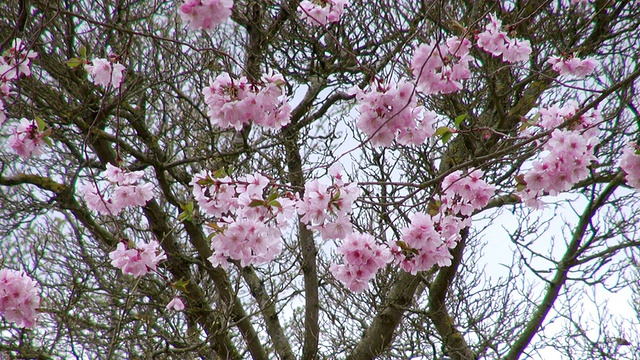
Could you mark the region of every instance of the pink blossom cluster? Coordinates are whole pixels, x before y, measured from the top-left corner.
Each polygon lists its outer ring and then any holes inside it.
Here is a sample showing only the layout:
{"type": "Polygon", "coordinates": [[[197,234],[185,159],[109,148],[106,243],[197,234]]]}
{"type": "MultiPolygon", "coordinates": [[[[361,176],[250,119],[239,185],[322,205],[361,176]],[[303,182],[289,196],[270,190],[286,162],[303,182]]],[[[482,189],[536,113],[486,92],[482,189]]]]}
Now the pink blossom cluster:
{"type": "Polygon", "coordinates": [[[470,219],[465,220],[453,215],[437,214],[434,218],[430,215],[419,212],[413,215],[409,226],[401,230],[402,235],[401,240],[391,245],[391,250],[402,269],[413,274],[428,270],[435,265],[442,266],[450,266],[452,257],[450,250],[455,247],[461,238],[460,232],[465,226],[469,226],[470,219]]]}
{"type": "Polygon", "coordinates": [[[31,156],[37,156],[43,153],[42,148],[44,147],[45,143],[44,139],[46,135],[46,132],[39,128],[38,124],[34,121],[23,118],[17,126],[8,140],[8,144],[14,152],[23,158],[27,158],[31,156]]]}
{"type": "Polygon", "coordinates": [[[324,240],[333,239],[342,239],[352,232],[352,226],[349,216],[352,211],[352,207],[354,202],[359,195],[359,189],[356,183],[344,183],[339,164],[336,164],[329,169],[334,184],[330,186],[321,183],[317,180],[307,182],[303,198],[297,202],[297,212],[301,217],[300,221],[308,225],[310,229],[319,231],[324,240]]]}
{"type": "Polygon", "coordinates": [[[274,259],[282,251],[281,232],[288,224],[295,214],[295,196],[289,193],[279,196],[271,186],[269,179],[259,173],[242,176],[234,180],[230,176],[217,177],[208,171],[202,171],[194,176],[191,183],[195,200],[203,211],[217,219],[217,223],[214,227],[215,231],[211,239],[211,247],[213,253],[209,260],[215,266],[229,267],[228,259],[239,260],[242,266],[265,263],[274,259]]]}
{"type": "Polygon", "coordinates": [[[107,178],[109,185],[106,190],[100,190],[95,183],[82,184],[79,188],[81,194],[89,208],[101,214],[105,214],[118,215],[125,207],[143,206],[153,198],[153,185],[150,183],[137,184],[144,174],[141,170],[132,172],[107,164],[107,169],[100,175],[107,178]]]}
{"type": "Polygon", "coordinates": [[[344,11],[344,7],[348,4],[349,0],[315,0],[311,1],[305,0],[300,3],[298,11],[302,19],[307,21],[310,25],[317,26],[324,26],[329,23],[334,23],[339,21],[344,11]]]}
{"type": "Polygon", "coordinates": [[[594,147],[599,141],[597,137],[587,137],[583,131],[575,130],[563,130],[557,129],[552,132],[551,137],[545,144],[543,148],[547,155],[540,160],[533,163],[533,168],[525,173],[523,178],[527,188],[519,194],[526,204],[535,208],[543,206],[537,198],[545,194],[554,195],[564,191],[570,190],[573,185],[589,176],[591,162],[596,160],[594,153],[594,147]]]}
{"type": "Polygon", "coordinates": [[[533,163],[533,169],[529,170],[519,181],[525,186],[520,192],[520,196],[527,205],[536,208],[542,207],[539,197],[545,194],[555,195],[560,192],[568,190],[577,182],[586,178],[589,173],[588,167],[595,158],[593,151],[594,146],[598,144],[599,131],[597,125],[603,121],[601,113],[598,109],[592,110],[569,122],[579,110],[579,104],[575,101],[568,101],[565,106],[559,107],[555,105],[540,109],[538,119],[535,125],[544,130],[554,130],[542,149],[546,155],[541,160],[533,163]],[[559,126],[565,126],[567,130],[558,130],[559,126]]]}
{"type": "Polygon", "coordinates": [[[107,88],[112,85],[115,88],[120,88],[123,80],[123,74],[125,67],[121,64],[117,63],[111,59],[101,58],[97,59],[93,59],[91,62],[84,65],[86,70],[89,74],[94,84],[103,86],[107,88]]]}
{"type": "Polygon", "coordinates": [[[440,198],[440,209],[445,212],[466,217],[472,215],[473,211],[481,209],[487,205],[490,199],[495,193],[495,186],[489,184],[482,180],[483,172],[477,169],[465,175],[460,171],[454,172],[445,177],[442,183],[443,194],[440,198]]]}
{"type": "Polygon", "coordinates": [[[227,20],[232,15],[233,0],[185,0],[179,9],[179,13],[183,21],[187,22],[192,29],[211,29],[227,20]]]}
{"type": "Polygon", "coordinates": [[[388,247],[379,245],[375,241],[373,236],[366,234],[360,234],[352,233],[347,235],[342,244],[338,247],[338,251],[344,259],[345,264],[332,264],[330,270],[332,274],[352,291],[357,292],[361,292],[369,288],[369,282],[375,275],[378,271],[393,260],[393,256],[388,247]]]}
{"type": "Polygon", "coordinates": [[[290,122],[291,107],[287,101],[281,99],[284,95],[282,86],[285,82],[283,77],[278,74],[269,74],[262,77],[263,86],[252,84],[244,76],[238,80],[233,79],[226,73],[222,73],[215,80],[211,78],[210,85],[203,90],[205,101],[209,108],[208,114],[213,124],[225,129],[232,127],[239,131],[246,124],[251,122],[264,127],[275,129],[279,129],[290,122]]]}
{"type": "Polygon", "coordinates": [[[532,51],[529,40],[521,40],[514,38],[510,38],[506,32],[502,31],[502,22],[494,14],[490,14],[490,21],[485,30],[477,35],[477,44],[480,48],[494,56],[502,56],[503,61],[513,63],[523,61],[527,61],[532,51]]]}
{"type": "Polygon", "coordinates": [[[402,239],[391,246],[394,255],[401,268],[413,274],[422,271],[426,271],[435,265],[442,266],[450,266],[452,257],[450,250],[455,247],[461,238],[460,233],[462,229],[471,225],[470,216],[473,212],[486,206],[491,198],[495,193],[495,187],[482,180],[483,172],[477,169],[464,176],[460,170],[450,174],[442,181],[443,193],[438,199],[438,212],[431,215],[419,212],[413,215],[410,225],[402,230],[402,239]]]}
{"type": "Polygon", "coordinates": [[[123,241],[118,243],[116,250],[109,253],[111,261],[111,265],[122,270],[123,273],[139,277],[156,270],[157,264],[167,258],[162,249],[158,249],[159,245],[157,241],[152,240],[148,243],[138,243],[133,247],[123,241]]]}
{"type": "Polygon", "coordinates": [[[640,148],[636,144],[630,143],[625,148],[622,155],[620,165],[621,169],[626,173],[626,180],[628,185],[636,189],[640,190],[640,154],[639,152],[640,148]]]}
{"type": "Polygon", "coordinates": [[[19,79],[22,75],[27,76],[31,75],[30,65],[32,60],[37,57],[37,53],[33,51],[29,51],[26,44],[20,39],[15,39],[11,47],[0,56],[0,83],[6,82],[19,79]]]}
{"type": "Polygon", "coordinates": [[[366,93],[357,89],[353,91],[360,104],[359,110],[360,114],[357,124],[358,128],[370,137],[371,143],[375,146],[390,146],[396,137],[398,142],[402,144],[423,144],[427,137],[433,136],[436,113],[429,111],[425,111],[423,107],[417,105],[414,85],[408,82],[401,81],[395,84],[384,86],[380,85],[377,90],[366,93]]]}
{"type": "Polygon", "coordinates": [[[37,53],[33,51],[29,51],[21,39],[15,39],[13,42],[12,47],[5,51],[3,53],[0,57],[0,126],[2,126],[6,120],[5,107],[4,101],[11,93],[11,81],[17,80],[22,76],[30,76],[31,72],[30,67],[31,61],[37,57],[37,53]]]}
{"type": "MultiPolygon", "coordinates": [[[[579,108],[579,104],[575,101],[571,100],[561,107],[554,105],[539,110],[539,118],[536,124],[538,126],[544,130],[550,130],[560,126],[570,119],[575,116],[579,108]]],[[[599,132],[597,126],[603,119],[600,111],[596,109],[588,112],[572,123],[568,124],[569,129],[574,130],[584,130],[584,136],[588,138],[598,137],[599,132]]]]}
{"type": "Polygon", "coordinates": [[[583,60],[573,56],[567,56],[563,57],[552,57],[546,62],[551,65],[553,70],[557,72],[561,75],[572,75],[578,78],[583,78],[593,73],[598,64],[596,60],[592,58],[587,58],[583,60]]]}
{"type": "Polygon", "coordinates": [[[39,316],[37,310],[40,304],[40,300],[38,284],[27,275],[21,272],[9,269],[2,269],[0,272],[0,313],[7,321],[16,323],[18,327],[34,328],[36,321],[39,316]]]}
{"type": "Polygon", "coordinates": [[[418,90],[426,94],[447,93],[451,93],[462,89],[462,85],[460,81],[470,77],[469,63],[474,59],[469,54],[469,49],[471,45],[469,40],[456,37],[452,37],[446,40],[446,46],[442,46],[434,42],[420,45],[414,53],[411,63],[412,73],[416,80],[418,90]]]}

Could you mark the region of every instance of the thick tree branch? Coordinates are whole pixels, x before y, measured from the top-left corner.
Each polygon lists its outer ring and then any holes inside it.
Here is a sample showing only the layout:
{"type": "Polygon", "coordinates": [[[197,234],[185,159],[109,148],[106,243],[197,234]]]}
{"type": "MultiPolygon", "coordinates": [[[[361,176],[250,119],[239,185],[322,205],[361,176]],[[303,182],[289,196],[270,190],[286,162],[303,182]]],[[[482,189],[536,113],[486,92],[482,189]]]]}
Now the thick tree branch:
{"type": "Polygon", "coordinates": [[[456,247],[452,252],[453,257],[451,266],[442,268],[430,286],[429,291],[429,308],[427,314],[435,326],[438,333],[441,337],[445,348],[452,360],[471,360],[475,359],[474,355],[460,332],[456,328],[454,324],[454,319],[450,316],[445,303],[447,293],[461,262],[469,230],[465,229],[462,234],[462,238],[456,247]]]}

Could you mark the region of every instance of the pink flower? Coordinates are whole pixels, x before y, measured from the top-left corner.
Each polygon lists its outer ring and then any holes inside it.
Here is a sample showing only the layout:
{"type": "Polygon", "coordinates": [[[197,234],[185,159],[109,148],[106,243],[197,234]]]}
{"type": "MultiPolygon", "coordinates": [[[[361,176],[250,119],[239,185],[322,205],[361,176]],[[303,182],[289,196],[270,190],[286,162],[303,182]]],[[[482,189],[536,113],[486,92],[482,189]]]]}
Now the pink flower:
{"type": "Polygon", "coordinates": [[[136,248],[130,248],[123,242],[118,243],[116,250],[109,253],[112,266],[120,268],[124,274],[129,274],[135,277],[139,277],[153,271],[155,271],[158,263],[167,258],[162,249],[158,250],[159,245],[155,240],[148,243],[140,243],[136,244],[136,248]]]}
{"type": "Polygon", "coordinates": [[[241,261],[239,265],[243,266],[263,264],[272,260],[282,252],[281,233],[279,229],[270,227],[263,222],[247,218],[243,218],[238,220],[232,221],[227,225],[225,230],[212,237],[211,242],[211,247],[213,253],[209,260],[214,266],[222,266],[226,268],[228,265],[227,258],[241,261]]]}
{"type": "Polygon", "coordinates": [[[572,56],[562,58],[558,57],[552,57],[546,62],[552,65],[553,71],[557,71],[561,75],[571,75],[579,78],[583,78],[593,73],[598,64],[596,60],[592,58],[587,58],[583,60],[572,56]]]}
{"type": "Polygon", "coordinates": [[[111,85],[116,88],[120,88],[123,78],[123,73],[125,68],[122,64],[114,63],[107,59],[102,58],[100,59],[92,59],[91,64],[85,64],[85,68],[92,78],[94,84],[108,87],[111,85]]]}
{"type": "Polygon", "coordinates": [[[519,62],[528,60],[530,55],[532,51],[529,40],[509,39],[506,49],[502,52],[503,61],[511,63],[519,62]]]}
{"type": "Polygon", "coordinates": [[[352,225],[348,216],[352,211],[353,202],[356,200],[359,194],[359,189],[356,183],[344,183],[339,167],[331,167],[330,172],[331,176],[334,177],[334,184],[330,187],[322,184],[317,180],[310,181],[305,186],[305,191],[303,199],[297,201],[297,207],[298,214],[301,215],[300,221],[309,225],[311,229],[320,231],[324,240],[343,238],[352,232],[352,225]]]}
{"type": "Polygon", "coordinates": [[[233,0],[185,0],[185,2],[180,6],[179,13],[183,21],[187,22],[192,29],[211,29],[225,21],[231,16],[233,4],[233,0]]]}
{"type": "Polygon", "coordinates": [[[365,93],[358,90],[355,95],[360,104],[359,110],[360,116],[356,125],[360,130],[370,137],[371,143],[375,146],[391,146],[397,135],[398,141],[404,144],[419,144],[425,141],[427,137],[433,135],[434,131],[433,126],[435,122],[435,118],[431,112],[424,112],[423,108],[417,105],[417,99],[414,85],[405,81],[401,81],[395,84],[381,85],[375,90],[365,93]]]}
{"type": "Polygon", "coordinates": [[[279,129],[286,125],[290,122],[291,107],[285,99],[282,87],[284,80],[281,75],[268,74],[262,77],[263,87],[251,83],[244,77],[236,80],[231,78],[229,74],[223,73],[215,79],[211,79],[210,86],[203,90],[205,102],[209,107],[207,114],[213,123],[223,129],[234,127],[238,131],[251,122],[267,128],[279,129]]]}
{"type": "Polygon", "coordinates": [[[375,240],[372,235],[352,233],[346,236],[338,251],[343,257],[345,264],[333,264],[330,268],[331,273],[351,290],[355,292],[361,292],[369,288],[368,282],[376,275],[377,271],[385,266],[393,260],[393,256],[388,247],[376,244],[375,240]]]}
{"type": "Polygon", "coordinates": [[[501,31],[502,23],[494,14],[490,14],[490,22],[486,27],[485,31],[477,35],[477,46],[494,56],[498,56],[502,55],[503,61],[510,63],[523,61],[527,61],[532,51],[529,40],[523,40],[513,39],[508,36],[506,32],[501,31]]]}
{"type": "Polygon", "coordinates": [[[344,11],[344,7],[348,4],[348,0],[323,0],[324,6],[311,1],[305,0],[300,3],[298,11],[302,19],[307,21],[310,25],[317,26],[324,26],[329,23],[334,23],[339,21],[344,11]]]}
{"type": "Polygon", "coordinates": [[[12,47],[7,50],[5,58],[0,56],[0,82],[19,79],[21,75],[29,76],[31,75],[30,62],[37,57],[37,53],[33,51],[29,51],[21,39],[14,39],[12,47]]]}
{"type": "Polygon", "coordinates": [[[89,208],[101,214],[117,215],[124,209],[128,207],[143,206],[153,198],[153,185],[150,183],[145,183],[137,184],[144,174],[142,171],[138,171],[132,172],[107,164],[106,170],[100,174],[108,179],[111,183],[103,190],[98,189],[95,183],[91,184],[84,184],[79,187],[79,192],[86,202],[89,208]]]}
{"type": "Polygon", "coordinates": [[[598,142],[597,133],[590,133],[590,129],[585,131],[581,130],[563,130],[557,129],[552,132],[550,139],[545,143],[543,148],[546,154],[541,160],[533,163],[533,168],[523,175],[526,188],[519,194],[526,203],[537,207],[541,204],[534,200],[545,194],[554,195],[571,189],[573,185],[589,176],[589,165],[595,160],[594,147],[598,142]]]}
{"type": "Polygon", "coordinates": [[[509,39],[507,36],[506,32],[501,31],[502,23],[494,14],[490,14],[490,22],[487,26],[484,32],[477,35],[477,45],[485,51],[490,53],[495,56],[499,56],[506,48],[509,39]]]}
{"type": "Polygon", "coordinates": [[[153,198],[153,185],[149,183],[138,185],[129,185],[117,186],[114,190],[111,199],[112,202],[115,207],[121,209],[132,206],[144,206],[147,202],[153,198]]]}
{"type": "Polygon", "coordinates": [[[401,240],[391,246],[391,250],[400,266],[404,270],[413,274],[422,271],[426,271],[435,265],[444,266],[449,266],[453,257],[449,249],[454,248],[460,239],[460,231],[465,227],[471,224],[455,216],[438,214],[435,218],[423,213],[416,213],[412,218],[411,224],[407,227],[401,230],[402,234],[401,240]]]}
{"type": "Polygon", "coordinates": [[[495,187],[482,180],[483,172],[477,169],[464,176],[461,171],[457,171],[445,177],[442,184],[444,191],[442,197],[440,198],[442,210],[449,211],[454,214],[459,214],[464,216],[468,216],[472,214],[474,210],[478,210],[485,207],[495,192],[495,187]]]}
{"type": "Polygon", "coordinates": [[[412,73],[416,80],[418,90],[426,94],[445,93],[451,93],[460,90],[462,87],[461,80],[468,79],[470,75],[469,63],[474,59],[469,54],[469,50],[470,44],[469,40],[453,37],[446,40],[446,46],[442,46],[433,42],[429,44],[423,44],[418,47],[414,53],[411,63],[412,73]]]}
{"type": "Polygon", "coordinates": [[[626,180],[629,186],[633,187],[636,189],[640,190],[640,154],[637,153],[637,145],[630,143],[625,148],[623,154],[621,158],[620,165],[621,169],[626,173],[626,180]]]}
{"type": "Polygon", "coordinates": [[[18,327],[33,328],[37,319],[39,316],[37,310],[40,304],[40,299],[38,285],[35,281],[25,274],[11,269],[2,269],[0,272],[0,313],[7,321],[16,323],[18,327]]]}
{"type": "Polygon", "coordinates": [[[13,151],[23,158],[27,158],[31,156],[37,156],[43,153],[42,148],[45,144],[44,139],[44,132],[40,131],[36,123],[23,118],[18,126],[14,130],[12,135],[9,139],[8,142],[13,151]]]}
{"type": "Polygon", "coordinates": [[[166,306],[166,310],[169,310],[182,311],[186,308],[183,302],[178,296],[174,296],[174,297],[166,306]]]}

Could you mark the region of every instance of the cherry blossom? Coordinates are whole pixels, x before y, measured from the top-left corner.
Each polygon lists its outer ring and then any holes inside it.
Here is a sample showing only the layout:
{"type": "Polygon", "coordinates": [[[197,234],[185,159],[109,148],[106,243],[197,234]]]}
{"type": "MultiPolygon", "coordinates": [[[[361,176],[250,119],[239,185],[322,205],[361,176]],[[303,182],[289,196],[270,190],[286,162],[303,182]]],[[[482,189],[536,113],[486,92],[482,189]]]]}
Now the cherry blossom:
{"type": "Polygon", "coordinates": [[[371,143],[375,146],[391,146],[395,137],[402,144],[422,144],[428,137],[433,136],[436,113],[429,111],[425,111],[423,107],[417,106],[417,100],[413,84],[405,81],[401,81],[392,85],[380,85],[376,90],[365,93],[359,90],[354,90],[356,97],[360,104],[359,110],[360,114],[357,124],[358,128],[370,137],[371,143]]]}
{"type": "Polygon", "coordinates": [[[174,296],[174,297],[166,306],[166,310],[169,310],[182,311],[186,308],[183,302],[178,296],[174,296]]]}
{"type": "Polygon", "coordinates": [[[536,200],[540,196],[548,194],[554,196],[561,192],[570,190],[573,185],[589,176],[591,162],[596,160],[594,153],[594,148],[599,142],[598,137],[586,137],[584,131],[576,130],[563,130],[557,129],[552,132],[550,139],[544,145],[543,150],[546,155],[541,160],[533,162],[533,168],[525,173],[522,178],[523,184],[527,187],[519,194],[528,206],[539,208],[542,204],[536,200]]]}
{"type": "Polygon", "coordinates": [[[125,68],[122,64],[116,63],[104,58],[100,58],[98,59],[93,59],[91,63],[85,64],[85,68],[90,75],[94,84],[106,87],[112,86],[118,88],[121,86],[123,78],[123,73],[125,68]]]}
{"type": "MultiPolygon", "coordinates": [[[[554,105],[539,110],[539,118],[535,125],[536,125],[545,130],[552,130],[574,117],[579,108],[579,104],[575,100],[571,100],[561,107],[554,105]]],[[[598,109],[594,109],[580,116],[581,117],[568,125],[569,129],[574,130],[583,130],[584,136],[588,138],[596,138],[599,134],[597,127],[598,124],[603,121],[601,113],[598,109]]]]}
{"type": "Polygon", "coordinates": [[[290,192],[281,196],[276,192],[269,179],[258,173],[241,176],[235,179],[225,174],[213,174],[208,171],[202,171],[194,176],[191,182],[194,198],[200,207],[206,214],[214,217],[216,221],[212,222],[211,247],[213,253],[208,260],[215,266],[228,267],[230,259],[239,261],[241,266],[258,265],[271,261],[282,252],[282,230],[286,228],[295,214],[296,199],[290,192]]]}
{"type": "Polygon", "coordinates": [[[372,235],[350,233],[344,240],[342,244],[338,247],[338,251],[343,257],[345,264],[331,264],[330,269],[331,273],[340,281],[352,291],[357,292],[361,292],[369,288],[369,281],[374,277],[378,270],[385,266],[393,260],[393,256],[388,247],[376,244],[375,240],[372,235]]]}
{"type": "Polygon", "coordinates": [[[428,270],[435,265],[442,266],[450,266],[452,257],[450,249],[455,247],[460,239],[460,231],[464,227],[470,225],[466,222],[452,215],[444,215],[440,214],[435,217],[419,212],[413,215],[409,226],[401,230],[402,235],[400,240],[391,245],[391,250],[402,269],[413,274],[422,271],[428,270]],[[446,232],[440,232],[436,229],[446,229],[446,232]],[[440,224],[446,224],[444,227],[440,224]]]}
{"type": "Polygon", "coordinates": [[[319,231],[324,240],[333,239],[339,239],[343,238],[352,232],[352,225],[348,216],[352,211],[353,204],[359,194],[359,189],[356,183],[344,183],[339,168],[333,167],[330,171],[333,181],[333,185],[329,186],[321,183],[316,179],[306,183],[303,199],[299,200],[296,205],[298,214],[301,215],[300,221],[308,225],[310,229],[319,231]]]}
{"type": "Polygon", "coordinates": [[[598,64],[596,60],[592,58],[587,58],[583,60],[573,56],[567,56],[565,57],[552,57],[547,61],[552,67],[554,71],[556,71],[562,75],[572,75],[578,78],[583,78],[593,73],[598,64]]]}
{"type": "Polygon", "coordinates": [[[301,18],[311,25],[316,26],[324,26],[330,23],[334,23],[339,21],[344,11],[344,7],[348,4],[349,0],[317,0],[311,1],[305,0],[300,3],[298,11],[301,18]]]}
{"type": "Polygon", "coordinates": [[[187,22],[192,29],[211,29],[227,20],[232,15],[233,0],[185,0],[179,9],[179,13],[183,21],[187,22]]]}
{"type": "Polygon", "coordinates": [[[108,254],[111,260],[111,265],[122,270],[123,273],[139,277],[156,270],[157,264],[167,258],[162,250],[158,249],[159,243],[153,240],[148,243],[137,243],[134,248],[123,242],[119,242],[116,249],[108,254]]]}
{"type": "Polygon", "coordinates": [[[502,26],[502,22],[494,14],[490,14],[490,21],[485,30],[477,35],[477,46],[494,56],[502,56],[503,61],[511,63],[529,60],[528,59],[532,51],[529,40],[521,40],[510,38],[507,33],[501,30],[502,26]]]}
{"type": "Polygon", "coordinates": [[[27,76],[31,75],[30,65],[32,60],[37,57],[37,53],[33,51],[29,51],[26,44],[20,39],[14,39],[13,43],[11,48],[4,52],[2,57],[0,57],[0,82],[4,82],[18,79],[22,75],[27,76]]]}
{"type": "Polygon", "coordinates": [[[211,238],[211,248],[215,251],[209,259],[214,266],[228,267],[228,258],[240,261],[240,265],[243,266],[264,264],[272,260],[281,253],[282,249],[281,232],[279,228],[268,225],[261,221],[249,218],[233,219],[226,225],[222,231],[211,238]]]}
{"type": "Polygon", "coordinates": [[[624,148],[623,154],[621,158],[620,165],[621,169],[626,173],[626,180],[628,185],[636,189],[640,190],[640,155],[638,152],[638,145],[631,143],[624,148]]]}
{"type": "Polygon", "coordinates": [[[510,63],[520,62],[528,60],[530,55],[532,51],[529,40],[521,40],[513,38],[508,40],[507,47],[502,53],[503,61],[510,63]]]}
{"type": "Polygon", "coordinates": [[[39,288],[37,283],[24,273],[10,269],[2,269],[0,272],[0,313],[7,321],[15,323],[17,327],[34,328],[36,321],[39,316],[37,310],[40,304],[39,288]]]}
{"type": "Polygon", "coordinates": [[[426,94],[447,93],[451,93],[462,89],[462,85],[460,81],[470,77],[469,63],[474,59],[469,54],[470,40],[453,37],[446,40],[446,46],[441,46],[432,41],[430,44],[423,44],[418,47],[414,53],[411,63],[412,73],[416,80],[418,90],[426,94]]]}
{"type": "Polygon", "coordinates": [[[599,142],[599,132],[597,125],[603,121],[600,111],[596,109],[582,115],[577,119],[573,119],[579,108],[579,104],[574,101],[569,101],[562,107],[555,105],[540,109],[538,119],[535,125],[544,130],[553,130],[550,137],[546,139],[543,145],[543,155],[541,160],[533,162],[532,168],[518,178],[521,188],[519,194],[526,205],[538,209],[544,206],[539,197],[547,194],[554,195],[560,192],[568,190],[576,183],[586,178],[589,174],[589,167],[592,161],[595,161],[594,148],[599,142]],[[564,130],[556,129],[564,124],[568,128],[564,130]]]}
{"type": "Polygon", "coordinates": [[[8,140],[8,143],[14,152],[23,158],[27,158],[33,156],[37,156],[43,153],[42,149],[45,144],[44,139],[47,133],[40,129],[35,121],[31,121],[23,118],[14,130],[11,136],[8,140]]]}
{"type": "Polygon", "coordinates": [[[87,204],[89,208],[101,214],[106,214],[117,215],[124,209],[128,207],[143,206],[153,198],[153,185],[150,183],[139,183],[144,174],[141,170],[132,172],[107,164],[105,171],[99,174],[107,179],[110,183],[104,190],[100,190],[95,183],[82,184],[79,188],[79,192],[87,204]]]}
{"type": "Polygon", "coordinates": [[[495,193],[495,186],[489,184],[482,180],[483,172],[477,169],[464,176],[460,170],[448,175],[442,182],[443,194],[440,198],[441,206],[442,210],[449,211],[455,215],[470,216],[474,210],[478,210],[486,206],[490,199],[495,193]]]}
{"type": "Polygon", "coordinates": [[[209,107],[208,115],[213,123],[223,129],[234,127],[238,131],[251,122],[267,128],[279,129],[290,122],[291,107],[287,101],[283,99],[284,95],[282,86],[285,82],[283,76],[276,74],[268,74],[262,77],[263,87],[249,83],[248,79],[244,77],[234,80],[227,73],[223,73],[215,79],[211,79],[210,86],[203,90],[205,102],[209,107]]]}

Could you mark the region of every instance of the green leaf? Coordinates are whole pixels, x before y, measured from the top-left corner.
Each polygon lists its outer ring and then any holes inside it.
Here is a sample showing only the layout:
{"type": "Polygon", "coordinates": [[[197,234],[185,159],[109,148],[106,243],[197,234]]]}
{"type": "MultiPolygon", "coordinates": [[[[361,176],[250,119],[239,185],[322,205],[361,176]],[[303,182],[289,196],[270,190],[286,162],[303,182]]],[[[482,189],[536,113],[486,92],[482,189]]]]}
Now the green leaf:
{"type": "Polygon", "coordinates": [[[281,208],[282,206],[277,200],[273,200],[269,202],[269,205],[273,207],[281,208]]]}
{"type": "Polygon", "coordinates": [[[279,196],[277,192],[272,192],[274,193],[271,193],[268,199],[269,202],[276,200],[279,196]]]}
{"type": "Polygon", "coordinates": [[[440,211],[441,202],[439,201],[430,201],[427,206],[427,210],[428,214],[433,216],[437,215],[440,211]]]}
{"type": "Polygon", "coordinates": [[[224,168],[220,168],[222,169],[219,169],[213,174],[214,178],[219,179],[219,178],[223,178],[228,176],[224,168]]]}
{"type": "Polygon", "coordinates": [[[77,58],[72,58],[64,62],[71,68],[75,68],[83,64],[85,62],[81,59],[77,58]]]}
{"type": "Polygon", "coordinates": [[[446,126],[443,126],[439,128],[434,132],[434,136],[440,136],[440,137],[444,136],[444,134],[450,133],[452,132],[451,128],[450,128],[446,126]]]}
{"type": "Polygon", "coordinates": [[[185,293],[188,293],[186,286],[189,284],[189,280],[183,280],[183,278],[180,278],[178,281],[170,285],[178,290],[185,293]]]}
{"type": "Polygon", "coordinates": [[[338,189],[335,194],[334,194],[332,199],[333,201],[337,201],[340,200],[341,194],[340,190],[338,189]]]}
{"type": "Polygon", "coordinates": [[[78,50],[78,54],[79,54],[81,58],[86,59],[87,57],[87,48],[83,45],[84,46],[80,46],[80,48],[78,50]]]}
{"type": "Polygon", "coordinates": [[[455,128],[459,129],[461,123],[468,117],[468,113],[465,113],[461,115],[457,116],[454,123],[455,128]]]}
{"type": "Polygon", "coordinates": [[[264,206],[266,204],[264,200],[260,200],[256,199],[251,201],[248,206],[251,207],[255,207],[264,206]]]}
{"type": "Polygon", "coordinates": [[[442,137],[443,144],[445,144],[449,141],[453,134],[452,132],[447,132],[449,133],[445,133],[442,137]]]}
{"type": "Polygon", "coordinates": [[[48,146],[53,147],[53,143],[50,137],[46,136],[41,139],[48,145],[48,146]]]}
{"type": "Polygon", "coordinates": [[[193,211],[194,206],[193,201],[191,201],[185,204],[180,204],[181,209],[185,211],[193,211]]]}
{"type": "Polygon", "coordinates": [[[178,220],[181,221],[191,221],[194,209],[194,205],[193,201],[191,201],[185,204],[180,204],[181,209],[183,210],[178,216],[178,220]]]}
{"type": "Polygon", "coordinates": [[[214,183],[211,179],[207,178],[203,179],[201,179],[196,182],[198,185],[205,186],[212,185],[214,183]]]}
{"type": "Polygon", "coordinates": [[[44,131],[46,127],[46,124],[43,119],[39,117],[35,117],[35,118],[38,128],[39,131],[44,131]]]}

